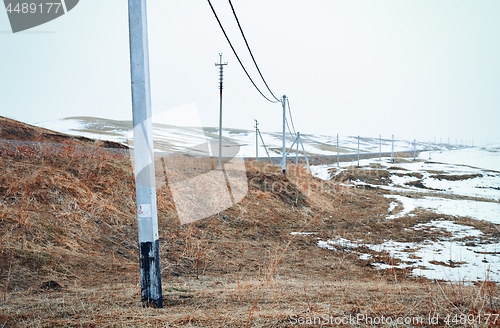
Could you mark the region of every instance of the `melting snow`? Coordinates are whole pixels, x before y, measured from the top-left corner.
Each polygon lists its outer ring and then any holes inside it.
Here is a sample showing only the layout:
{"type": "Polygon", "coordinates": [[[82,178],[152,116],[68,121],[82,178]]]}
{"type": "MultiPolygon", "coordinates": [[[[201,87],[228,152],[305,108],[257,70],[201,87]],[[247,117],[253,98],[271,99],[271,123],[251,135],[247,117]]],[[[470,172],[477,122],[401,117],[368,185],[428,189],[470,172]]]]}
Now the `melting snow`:
{"type": "MultiPolygon", "coordinates": [[[[391,191],[386,197],[392,200],[389,206],[387,219],[391,220],[406,216],[417,216],[417,208],[452,217],[468,217],[474,220],[481,220],[500,225],[500,152],[496,149],[483,149],[473,148],[439,153],[431,153],[431,160],[439,162],[410,161],[399,163],[391,163],[388,158],[361,160],[359,164],[361,169],[372,170],[371,163],[376,163],[388,170],[391,175],[390,185],[373,185],[358,180],[350,184],[357,186],[367,185],[391,191]],[[472,200],[460,198],[462,196],[476,197],[472,200]],[[434,196],[420,196],[423,192],[434,196]],[[403,208],[396,212],[399,204],[403,208]]],[[[362,260],[372,260],[373,255],[366,252],[366,248],[372,252],[387,252],[394,259],[394,263],[386,263],[376,262],[371,264],[380,269],[396,268],[410,270],[413,274],[432,279],[451,281],[475,281],[487,279],[500,282],[500,244],[485,239],[481,231],[469,226],[457,224],[452,221],[435,220],[425,224],[420,224],[410,228],[416,231],[424,229],[449,232],[452,237],[441,237],[437,240],[428,240],[418,243],[398,242],[391,239],[380,244],[364,244],[360,241],[352,241],[341,238],[326,241],[318,240],[318,246],[334,250],[347,250],[357,253],[362,260]]],[[[314,175],[323,179],[330,179],[328,169],[338,164],[314,166],[312,170],[314,175]]],[[[348,167],[358,165],[357,161],[346,163],[340,163],[340,169],[345,171],[348,167]]],[[[422,153],[420,159],[428,158],[429,153],[422,153]]]]}
{"type": "MultiPolygon", "coordinates": [[[[496,224],[500,224],[500,203],[468,200],[456,199],[450,199],[428,196],[420,198],[410,198],[406,196],[396,195],[386,195],[386,197],[396,200],[402,204],[404,208],[400,213],[387,216],[391,219],[404,216],[419,208],[426,209],[436,213],[459,217],[469,217],[476,220],[484,220],[496,224]]],[[[397,205],[391,205],[395,207],[397,205]]]]}
{"type": "Polygon", "coordinates": [[[398,264],[392,264],[376,262],[374,266],[380,269],[398,268],[411,270],[413,274],[432,279],[451,281],[478,281],[487,279],[494,281],[500,281],[500,245],[496,243],[492,244],[478,244],[482,232],[469,226],[457,224],[451,221],[433,221],[429,223],[416,225],[412,229],[419,230],[426,228],[432,230],[449,231],[453,237],[435,241],[428,240],[421,243],[398,242],[390,240],[380,244],[364,244],[359,241],[354,242],[341,238],[325,241],[318,241],[318,246],[329,249],[349,249],[357,253],[362,260],[370,260],[373,256],[358,249],[362,246],[376,252],[388,252],[392,258],[397,259],[398,264]]]}

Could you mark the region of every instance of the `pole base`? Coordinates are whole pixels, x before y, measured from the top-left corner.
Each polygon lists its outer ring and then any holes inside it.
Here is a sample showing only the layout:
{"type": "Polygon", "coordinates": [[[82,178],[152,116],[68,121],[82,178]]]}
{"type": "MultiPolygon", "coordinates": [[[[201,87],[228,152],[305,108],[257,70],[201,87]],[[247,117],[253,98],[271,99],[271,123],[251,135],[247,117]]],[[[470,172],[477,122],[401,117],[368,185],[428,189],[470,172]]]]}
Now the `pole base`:
{"type": "Polygon", "coordinates": [[[143,301],[142,303],[142,307],[145,308],[163,308],[163,300],[161,299],[157,300],[153,300],[143,301]]]}

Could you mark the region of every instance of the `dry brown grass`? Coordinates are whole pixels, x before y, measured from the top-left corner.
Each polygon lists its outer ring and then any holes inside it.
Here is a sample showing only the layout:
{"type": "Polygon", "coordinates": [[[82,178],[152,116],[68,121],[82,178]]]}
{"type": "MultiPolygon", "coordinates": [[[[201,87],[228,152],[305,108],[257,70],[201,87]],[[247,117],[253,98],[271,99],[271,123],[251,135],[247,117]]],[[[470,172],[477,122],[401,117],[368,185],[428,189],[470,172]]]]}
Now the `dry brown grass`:
{"type": "MultiPolygon", "coordinates": [[[[43,152],[32,156],[0,155],[0,164],[3,169],[0,179],[0,327],[250,327],[293,327],[292,319],[328,315],[339,317],[364,315],[374,317],[425,317],[439,315],[439,326],[444,326],[446,315],[481,315],[500,312],[499,285],[488,281],[472,286],[431,282],[401,270],[378,271],[347,249],[332,251],[317,247],[318,237],[323,240],[337,236],[374,243],[387,239],[416,240],[429,237],[425,232],[403,232],[405,228],[433,219],[429,213],[387,221],[386,217],[389,201],[380,191],[347,187],[335,181],[326,182],[310,176],[303,167],[288,166],[288,176],[283,176],[279,167],[249,160],[245,162],[249,193],[240,203],[203,220],[181,225],[175,209],[168,183],[159,183],[158,200],[163,286],[165,309],[154,309],[141,307],[138,282],[137,227],[135,215],[134,179],[129,159],[101,149],[96,144],[92,154],[100,154],[99,159],[82,157],[69,150],[61,155],[43,156],[43,152]],[[312,235],[290,235],[299,231],[316,233],[312,235]]],[[[370,326],[366,321],[353,326],[370,326]]],[[[383,253],[387,262],[395,261],[383,253]]],[[[183,161],[191,163],[187,156],[183,161]]]]}

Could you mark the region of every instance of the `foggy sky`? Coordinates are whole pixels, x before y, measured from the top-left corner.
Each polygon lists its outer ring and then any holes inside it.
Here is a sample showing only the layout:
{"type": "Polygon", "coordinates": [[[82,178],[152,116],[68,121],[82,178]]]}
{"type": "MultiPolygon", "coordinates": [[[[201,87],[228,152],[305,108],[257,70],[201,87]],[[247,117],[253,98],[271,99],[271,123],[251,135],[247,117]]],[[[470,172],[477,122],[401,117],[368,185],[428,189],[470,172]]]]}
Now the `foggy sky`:
{"type": "MultiPolygon", "coordinates": [[[[384,0],[314,0],[310,1],[280,0],[232,1],[253,53],[268,85],[277,97],[288,95],[296,129],[303,133],[379,136],[423,140],[473,140],[476,145],[500,141],[500,19],[500,2],[495,0],[464,1],[460,0],[384,0]]],[[[118,0],[82,0],[74,9],[58,19],[27,31],[12,34],[5,11],[0,11],[0,115],[32,123],[71,116],[93,116],[117,119],[131,119],[131,107],[127,2],[118,0]]],[[[263,131],[281,130],[281,105],[269,103],[251,85],[229,47],[206,1],[148,0],[148,14],[153,112],[165,123],[192,125],[217,126],[219,109],[218,70],[219,51],[228,64],[224,69],[223,109],[225,127],[252,129],[257,118],[263,131]],[[179,110],[195,107],[200,118],[189,116],[179,119],[179,110]],[[169,122],[168,110],[176,109],[174,122],[169,122]]],[[[246,68],[261,90],[270,97],[251,61],[227,1],[213,0],[214,6],[246,68]]]]}

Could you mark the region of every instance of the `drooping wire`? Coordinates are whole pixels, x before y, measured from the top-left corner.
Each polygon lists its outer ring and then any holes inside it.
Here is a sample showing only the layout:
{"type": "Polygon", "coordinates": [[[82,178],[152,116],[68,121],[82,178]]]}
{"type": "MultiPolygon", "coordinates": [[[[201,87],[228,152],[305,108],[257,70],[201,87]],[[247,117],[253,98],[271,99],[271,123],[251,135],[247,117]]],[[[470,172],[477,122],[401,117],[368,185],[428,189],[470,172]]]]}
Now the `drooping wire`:
{"type": "Polygon", "coordinates": [[[260,137],[260,141],[261,140],[267,155],[270,162],[274,163],[273,159],[270,156],[266,145],[261,134],[259,129],[257,129],[257,131],[260,137]]]}
{"type": "Polygon", "coordinates": [[[232,44],[220,21],[216,12],[213,6],[212,5],[210,0],[207,0],[218,23],[225,37],[229,44],[239,63],[242,68],[253,85],[262,96],[267,100],[272,103],[274,103],[279,102],[270,99],[264,95],[254,82],[245,68],[239,57],[232,44]]]}
{"type": "Polygon", "coordinates": [[[292,132],[291,128],[290,130],[290,124],[289,126],[288,120],[289,119],[285,118],[286,125],[290,134],[290,135],[295,136],[296,136],[296,134],[292,132]]]}
{"type": "MultiPolygon", "coordinates": [[[[289,102],[289,98],[287,96],[287,102],[288,108],[290,119],[292,125],[293,131],[294,132],[293,135],[296,135],[297,134],[294,126],[293,119],[291,111],[289,102]]],[[[288,125],[288,122],[287,123],[288,125]]]]}
{"type": "Polygon", "coordinates": [[[228,0],[232,10],[234,16],[240,31],[248,50],[250,55],[257,70],[259,74],[267,89],[277,102],[281,101],[273,94],[273,93],[269,87],[260,70],[258,66],[251,50],[244,33],[237,16],[234,8],[232,4],[231,0],[228,0]]]}

